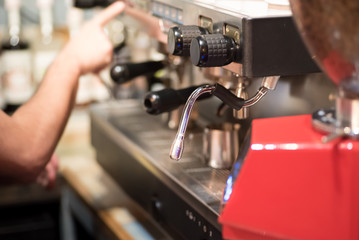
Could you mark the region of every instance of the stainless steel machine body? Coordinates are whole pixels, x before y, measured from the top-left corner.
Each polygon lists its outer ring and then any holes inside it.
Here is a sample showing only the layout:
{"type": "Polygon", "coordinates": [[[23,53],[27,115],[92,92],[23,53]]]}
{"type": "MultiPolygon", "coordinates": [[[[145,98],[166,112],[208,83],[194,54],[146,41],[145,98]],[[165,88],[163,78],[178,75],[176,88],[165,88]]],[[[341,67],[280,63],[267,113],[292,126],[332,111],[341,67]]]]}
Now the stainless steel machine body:
{"type": "MultiPolygon", "coordinates": [[[[246,122],[234,119],[232,110],[228,111],[230,116],[216,116],[219,103],[218,99],[203,100],[198,107],[196,124],[189,129],[184,140],[186,147],[181,160],[177,162],[170,159],[168,154],[176,132],[163,123],[161,116],[147,115],[142,104],[142,99],[124,100],[94,105],[91,109],[91,141],[96,150],[98,161],[130,196],[146,209],[174,239],[221,239],[221,227],[217,221],[220,210],[220,203],[230,169],[215,169],[208,166],[203,155],[203,133],[206,126],[228,120],[241,123],[241,142],[238,147],[240,149],[249,127],[248,121],[252,118],[311,113],[319,106],[327,107],[333,105],[328,99],[334,88],[322,73],[316,73],[319,69],[309,55],[294,25],[289,7],[279,8],[272,6],[265,1],[240,0],[236,1],[213,1],[163,0],[142,1],[136,0],[133,7],[156,17],[163,33],[167,33],[172,26],[196,25],[207,29],[209,33],[216,33],[231,38],[239,46],[241,57],[222,67],[199,68],[194,66],[185,73],[188,80],[185,84],[198,84],[219,82],[226,86],[239,87],[233,82],[250,82],[247,95],[254,96],[262,77],[281,76],[275,92],[267,95],[252,108],[246,122]],[[233,81],[233,75],[246,81],[233,81]],[[321,88],[320,94],[316,93],[316,88],[321,88]]],[[[163,43],[163,38],[151,37],[155,40],[163,43]]],[[[242,149],[238,154],[245,154],[242,149]]],[[[189,59],[183,56],[184,62],[189,59]]]]}
{"type": "Polygon", "coordinates": [[[289,8],[284,10],[279,10],[271,7],[264,1],[251,1],[247,0],[233,1],[186,1],[164,0],[151,1],[151,12],[162,20],[165,32],[170,27],[177,25],[197,25],[209,29],[209,33],[220,33],[226,36],[232,37],[241,48],[242,57],[239,63],[234,63],[224,66],[224,68],[245,77],[258,77],[279,75],[282,76],[300,74],[320,71],[309,55],[294,25],[289,8]]]}
{"type": "Polygon", "coordinates": [[[226,180],[229,174],[229,170],[223,170],[213,169],[206,165],[201,158],[201,146],[202,142],[200,133],[193,133],[186,141],[188,146],[181,162],[176,162],[169,159],[168,154],[171,142],[175,135],[175,131],[167,128],[161,121],[160,117],[148,115],[142,108],[137,100],[121,100],[123,101],[105,103],[93,106],[91,110],[91,133],[92,145],[96,148],[97,160],[121,186],[121,187],[157,220],[161,223],[165,230],[169,231],[175,239],[221,239],[220,226],[217,222],[220,201],[226,180]]]}

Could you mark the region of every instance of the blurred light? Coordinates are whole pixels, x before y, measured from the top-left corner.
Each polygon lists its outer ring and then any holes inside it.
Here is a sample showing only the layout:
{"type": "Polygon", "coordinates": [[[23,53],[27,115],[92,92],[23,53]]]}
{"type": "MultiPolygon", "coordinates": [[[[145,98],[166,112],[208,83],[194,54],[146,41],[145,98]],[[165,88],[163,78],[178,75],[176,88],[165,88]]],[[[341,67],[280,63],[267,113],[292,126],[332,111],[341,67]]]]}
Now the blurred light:
{"type": "Polygon", "coordinates": [[[233,179],[232,175],[230,175],[227,180],[226,188],[225,189],[223,199],[225,202],[228,201],[231,195],[232,191],[233,183],[233,179]]]}
{"type": "Polygon", "coordinates": [[[287,144],[281,144],[280,148],[282,149],[289,150],[297,150],[298,148],[298,144],[294,143],[289,143],[287,144]]]}
{"type": "Polygon", "coordinates": [[[274,144],[267,144],[263,147],[267,150],[272,150],[276,149],[276,145],[274,144]]]}
{"type": "Polygon", "coordinates": [[[264,148],[265,147],[261,144],[252,144],[251,147],[252,150],[263,150],[264,148]]]}

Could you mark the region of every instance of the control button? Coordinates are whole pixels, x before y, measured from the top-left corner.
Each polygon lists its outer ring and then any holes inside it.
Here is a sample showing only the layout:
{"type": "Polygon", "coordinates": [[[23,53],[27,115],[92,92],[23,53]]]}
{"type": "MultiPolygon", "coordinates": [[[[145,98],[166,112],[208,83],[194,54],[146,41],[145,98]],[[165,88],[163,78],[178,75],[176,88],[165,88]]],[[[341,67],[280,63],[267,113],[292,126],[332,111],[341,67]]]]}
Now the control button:
{"type": "Polygon", "coordinates": [[[183,23],[183,11],[182,10],[178,10],[177,15],[177,19],[178,23],[183,23]]]}
{"type": "Polygon", "coordinates": [[[239,62],[240,58],[240,50],[239,45],[236,44],[232,38],[225,36],[221,34],[209,34],[205,35],[202,35],[192,39],[190,50],[190,54],[192,63],[197,66],[202,67],[210,67],[223,66],[228,64],[232,62],[239,62]]]}
{"type": "Polygon", "coordinates": [[[164,5],[160,3],[158,3],[158,14],[161,16],[163,16],[164,12],[164,5]]]}
{"type": "Polygon", "coordinates": [[[190,54],[190,46],[192,39],[200,35],[208,34],[207,30],[198,26],[191,25],[189,26],[178,26],[170,28],[168,34],[168,47],[169,53],[170,53],[177,56],[189,56],[190,54]]]}
{"type": "Polygon", "coordinates": [[[161,201],[155,196],[153,198],[152,196],[151,203],[151,209],[152,215],[156,221],[161,221],[162,219],[162,206],[163,206],[161,201]]]}
{"type": "Polygon", "coordinates": [[[164,9],[164,16],[169,19],[170,19],[171,15],[170,14],[170,7],[169,6],[165,6],[164,9]]]}
{"type": "Polygon", "coordinates": [[[173,22],[177,22],[177,9],[173,8],[171,8],[171,19],[173,22]]]}
{"type": "Polygon", "coordinates": [[[158,12],[158,3],[156,2],[152,2],[152,6],[151,9],[152,7],[152,12],[155,14],[159,13],[158,12]]]}

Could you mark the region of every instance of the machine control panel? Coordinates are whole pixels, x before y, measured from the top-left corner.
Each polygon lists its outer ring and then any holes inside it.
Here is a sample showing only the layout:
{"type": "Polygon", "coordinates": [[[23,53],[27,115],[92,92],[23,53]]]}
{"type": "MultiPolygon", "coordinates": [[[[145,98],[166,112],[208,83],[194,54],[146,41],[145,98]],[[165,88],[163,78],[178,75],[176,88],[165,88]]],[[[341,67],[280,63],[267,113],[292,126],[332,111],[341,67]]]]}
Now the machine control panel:
{"type": "MultiPolygon", "coordinates": [[[[225,2],[218,1],[212,4],[207,2],[197,1],[154,0],[151,4],[152,14],[162,20],[165,33],[169,33],[168,40],[169,53],[178,56],[185,56],[194,55],[190,58],[197,67],[221,67],[246,78],[273,76],[287,76],[319,72],[319,68],[313,60],[300,37],[289,11],[275,11],[268,8],[266,3],[261,1],[260,8],[255,11],[247,12],[247,5],[243,6],[241,1],[230,6],[225,2]],[[195,39],[191,50],[188,46],[195,39]]],[[[256,4],[252,1],[246,4],[256,4]]]]}

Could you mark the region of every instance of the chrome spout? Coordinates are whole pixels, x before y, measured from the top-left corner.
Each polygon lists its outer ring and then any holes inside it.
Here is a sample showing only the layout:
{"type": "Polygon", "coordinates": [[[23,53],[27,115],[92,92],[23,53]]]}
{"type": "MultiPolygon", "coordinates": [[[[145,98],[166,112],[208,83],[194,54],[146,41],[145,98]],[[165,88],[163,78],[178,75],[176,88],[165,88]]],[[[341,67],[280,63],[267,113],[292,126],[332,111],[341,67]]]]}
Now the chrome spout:
{"type": "Polygon", "coordinates": [[[213,85],[205,85],[200,87],[193,91],[191,95],[189,97],[185,105],[180,124],[174,141],[171,147],[170,154],[170,158],[174,160],[179,160],[182,156],[183,151],[184,147],[184,139],[190,114],[192,110],[194,104],[198,97],[206,93],[213,93],[216,87],[213,85]]]}
{"type": "Polygon", "coordinates": [[[262,82],[261,86],[255,95],[251,98],[246,100],[243,106],[243,108],[246,108],[254,105],[266,95],[269,90],[274,90],[280,77],[281,76],[267,76],[269,77],[264,77],[262,82]]]}
{"type": "Polygon", "coordinates": [[[245,108],[250,107],[254,105],[266,95],[268,91],[268,89],[264,87],[260,87],[260,88],[254,96],[249,99],[246,100],[243,106],[243,108],[245,108]]]}

